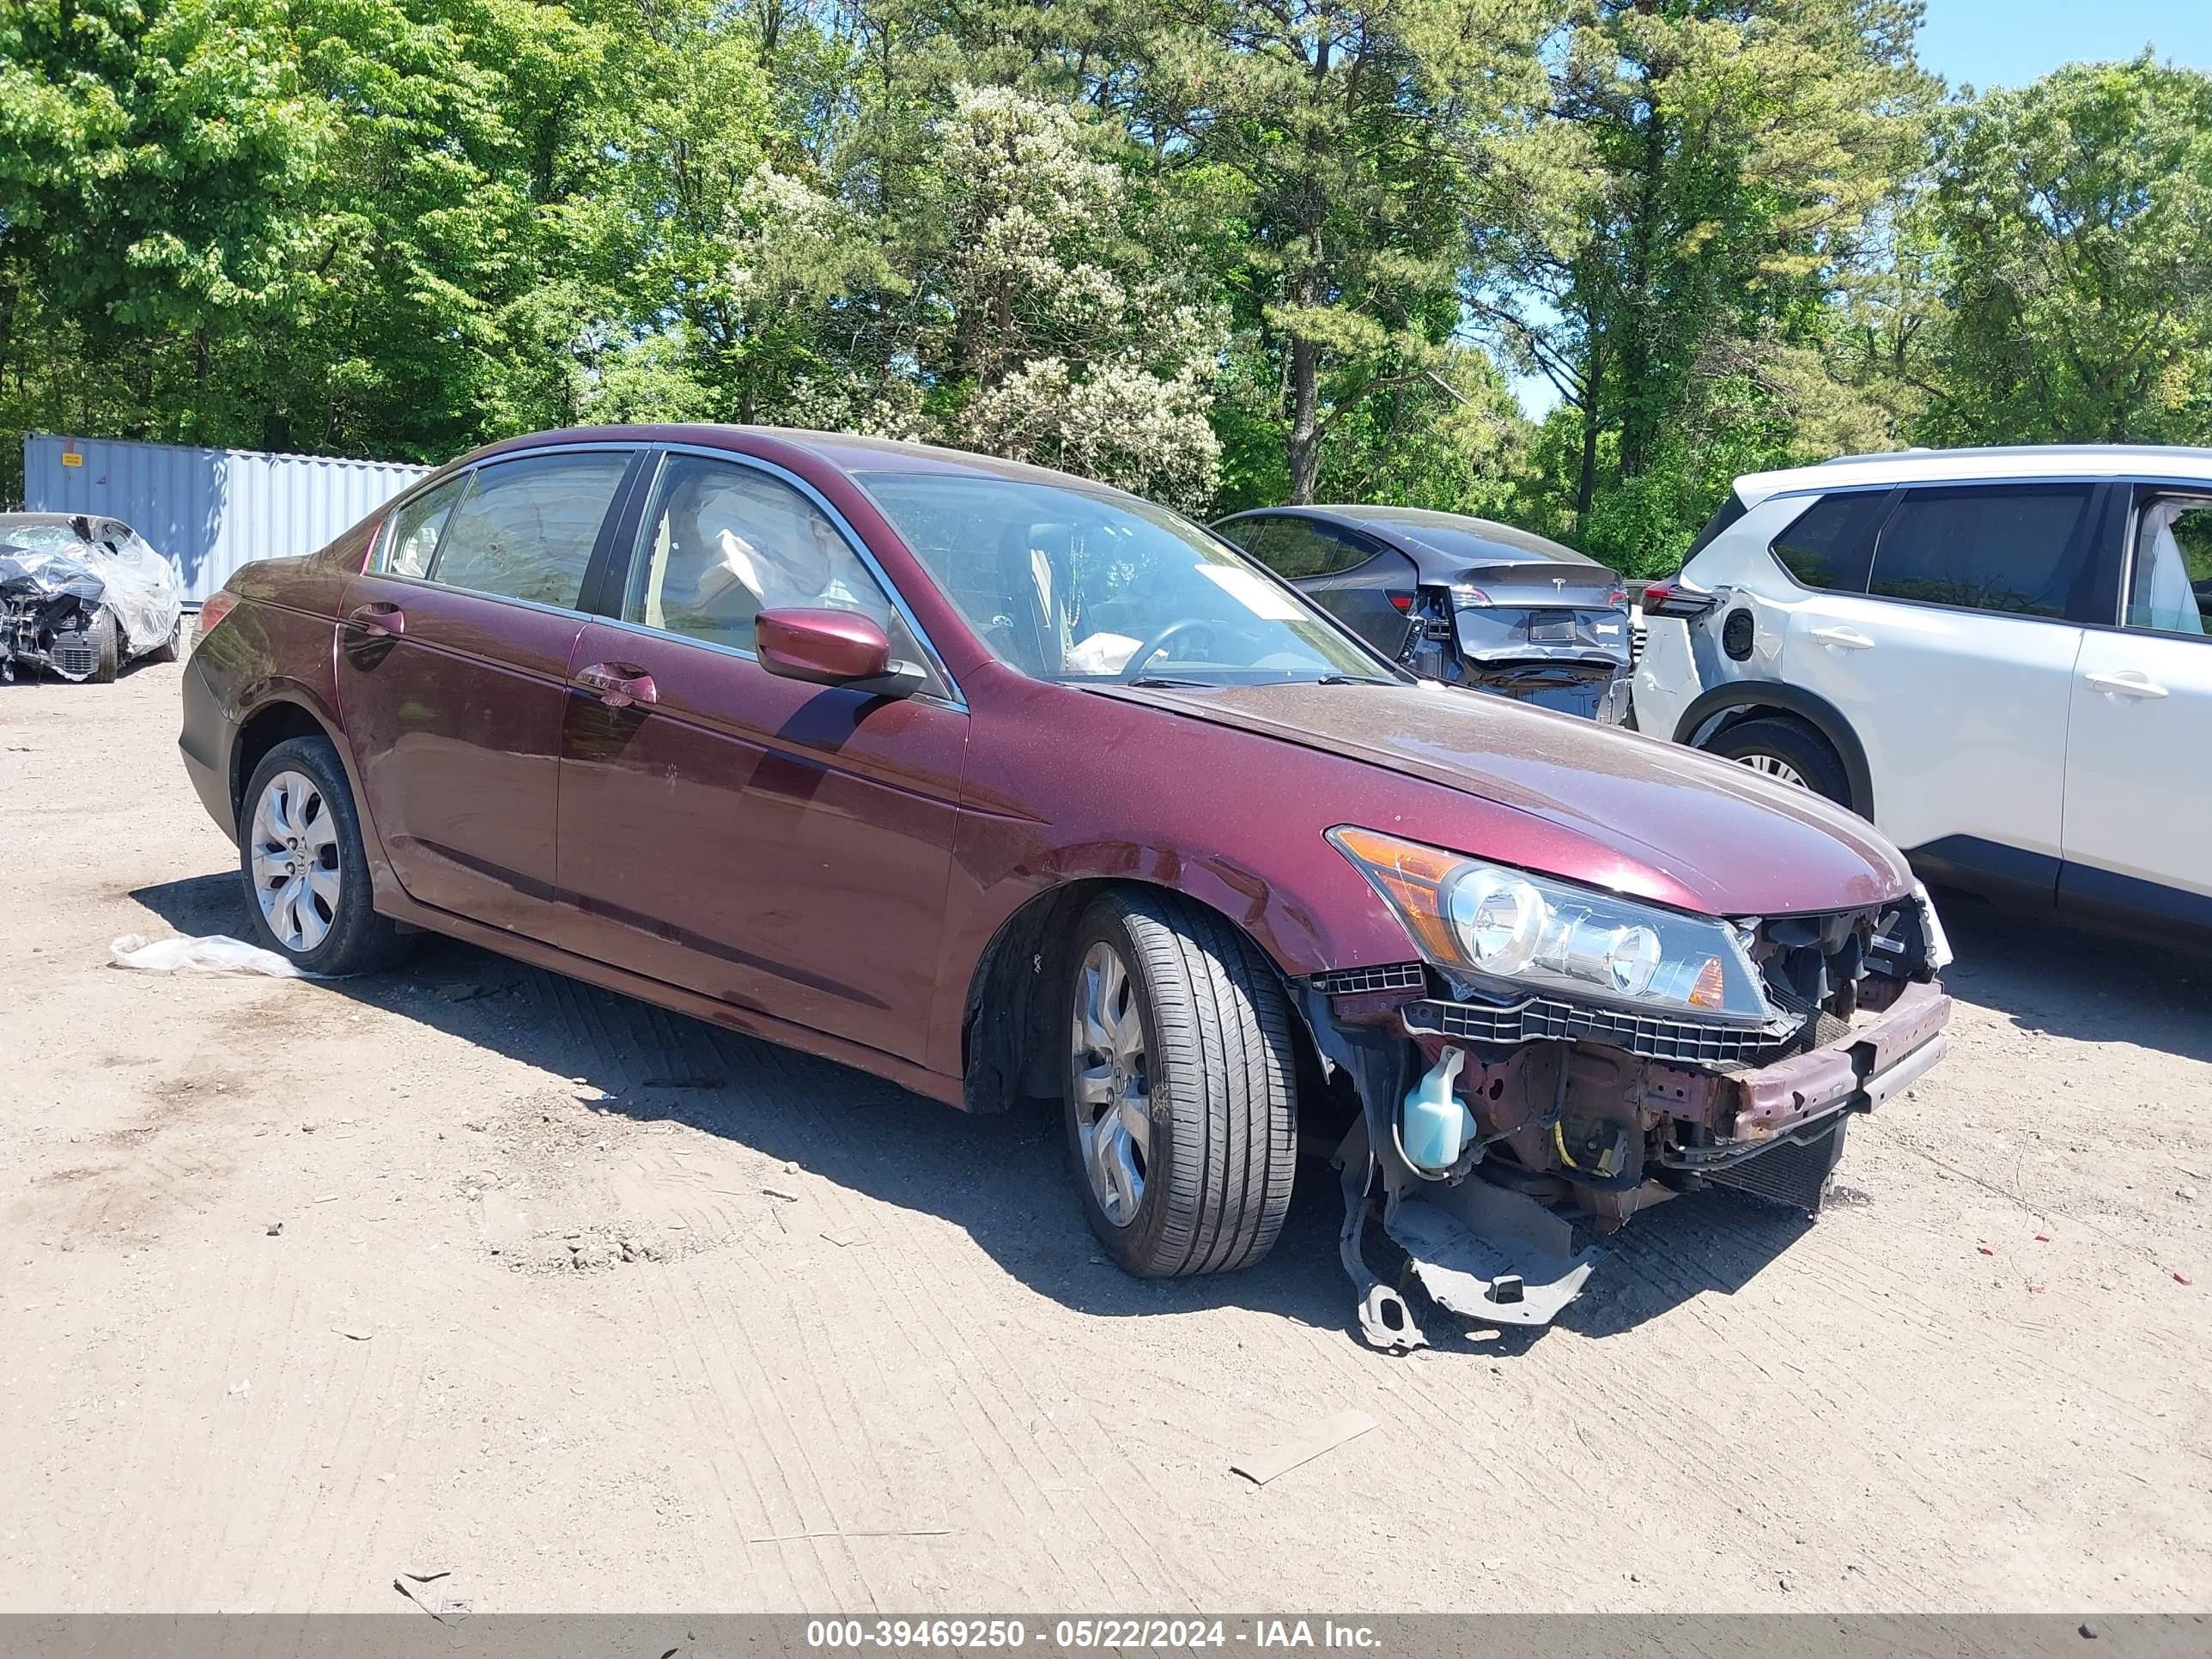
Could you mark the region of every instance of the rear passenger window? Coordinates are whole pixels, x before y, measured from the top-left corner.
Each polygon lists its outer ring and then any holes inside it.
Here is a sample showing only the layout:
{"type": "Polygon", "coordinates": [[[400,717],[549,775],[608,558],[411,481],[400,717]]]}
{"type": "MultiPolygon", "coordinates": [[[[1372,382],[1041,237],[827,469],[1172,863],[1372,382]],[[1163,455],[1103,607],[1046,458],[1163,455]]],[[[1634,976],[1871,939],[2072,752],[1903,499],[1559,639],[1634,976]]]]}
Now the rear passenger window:
{"type": "Polygon", "coordinates": [[[2091,493],[2086,486],[2057,485],[1911,491],[1879,535],[1869,590],[1871,594],[2025,617],[2064,617],[2089,562],[2090,538],[2080,533],[2091,493]]]}
{"type": "Polygon", "coordinates": [[[566,609],[579,606],[585,573],[603,520],[630,458],[625,452],[526,457],[486,466],[476,472],[473,487],[453,514],[429,569],[429,579],[451,586],[566,609]]]}
{"type": "Polygon", "coordinates": [[[1866,592],[1870,561],[1869,531],[1888,498],[1888,492],[1878,490],[1830,495],[1818,501],[1773,541],[1771,550],[1796,580],[1807,587],[1850,592],[1866,592]]]}
{"type": "Polygon", "coordinates": [[[465,475],[450,479],[401,506],[389,522],[380,544],[376,568],[384,574],[417,578],[425,577],[446,521],[468,481],[465,475]]]}
{"type": "Polygon", "coordinates": [[[1285,579],[1298,580],[1336,574],[1362,564],[1373,556],[1373,550],[1358,544],[1327,526],[1304,518],[1286,517],[1267,521],[1267,530],[1255,556],[1285,579]]]}
{"type": "Polygon", "coordinates": [[[1241,520],[1215,526],[1216,533],[1249,555],[1264,559],[1260,549],[1273,526],[1280,521],[1268,518],[1241,520]]]}

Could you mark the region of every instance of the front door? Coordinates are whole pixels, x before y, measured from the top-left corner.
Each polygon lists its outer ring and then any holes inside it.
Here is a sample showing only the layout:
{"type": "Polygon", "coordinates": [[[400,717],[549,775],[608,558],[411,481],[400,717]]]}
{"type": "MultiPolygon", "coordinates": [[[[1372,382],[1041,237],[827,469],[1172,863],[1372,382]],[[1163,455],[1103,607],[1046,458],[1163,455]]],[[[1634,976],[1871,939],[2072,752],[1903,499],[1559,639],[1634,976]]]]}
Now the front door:
{"type": "Polygon", "coordinates": [[[754,657],[753,621],[759,610],[787,605],[863,610],[886,626],[897,659],[927,660],[869,563],[814,498],[773,471],[730,459],[676,453],[665,459],[639,521],[619,621],[587,624],[574,653],[561,764],[559,882],[573,905],[562,944],[577,953],[916,1061],[925,1054],[968,720],[932,666],[931,692],[896,700],[771,676],[754,657]]]}
{"type": "Polygon", "coordinates": [[[2069,737],[2062,907],[2119,908],[2160,915],[2185,908],[2212,922],[2212,644],[2204,612],[2212,607],[2212,495],[2147,494],[2138,507],[2126,600],[2120,628],[2088,629],[2076,667],[2069,737]],[[2172,897],[2172,889],[2196,897],[2196,905],[2172,897]]]}
{"type": "Polygon", "coordinates": [[[588,563],[632,452],[604,449],[526,456],[487,465],[405,501],[387,521],[367,571],[348,585],[336,667],[340,704],[371,817],[400,887],[418,902],[514,931],[546,938],[552,931],[558,750],[570,659],[584,621],[580,605],[588,563]]]}

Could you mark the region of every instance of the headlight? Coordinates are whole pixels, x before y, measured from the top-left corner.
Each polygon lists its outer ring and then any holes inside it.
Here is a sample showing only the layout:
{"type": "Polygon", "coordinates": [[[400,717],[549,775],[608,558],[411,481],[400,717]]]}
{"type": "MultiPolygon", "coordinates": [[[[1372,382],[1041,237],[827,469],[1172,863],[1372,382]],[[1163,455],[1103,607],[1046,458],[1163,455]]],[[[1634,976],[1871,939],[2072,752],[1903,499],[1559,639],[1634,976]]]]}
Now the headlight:
{"type": "Polygon", "coordinates": [[[1581,886],[1494,865],[1371,830],[1342,825],[1328,832],[1330,842],[1359,870],[1405,926],[1424,957],[1452,977],[1498,994],[1547,993],[1652,1012],[1673,1012],[1757,1026],[1774,1017],[1740,938],[1725,921],[1672,912],[1581,886]]]}

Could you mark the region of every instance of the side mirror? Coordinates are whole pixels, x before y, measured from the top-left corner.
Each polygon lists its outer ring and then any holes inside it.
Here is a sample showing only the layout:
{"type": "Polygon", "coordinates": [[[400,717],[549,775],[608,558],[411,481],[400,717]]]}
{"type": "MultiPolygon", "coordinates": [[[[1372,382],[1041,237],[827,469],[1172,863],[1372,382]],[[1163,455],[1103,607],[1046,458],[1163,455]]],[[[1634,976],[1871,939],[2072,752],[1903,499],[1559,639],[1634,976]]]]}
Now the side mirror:
{"type": "MultiPolygon", "coordinates": [[[[890,641],[883,627],[871,617],[854,611],[825,608],[788,608],[762,611],[756,618],[756,645],[761,665],[771,674],[818,684],[847,685],[880,680],[891,674],[890,641]]],[[[872,685],[858,689],[881,690],[872,685]]]]}

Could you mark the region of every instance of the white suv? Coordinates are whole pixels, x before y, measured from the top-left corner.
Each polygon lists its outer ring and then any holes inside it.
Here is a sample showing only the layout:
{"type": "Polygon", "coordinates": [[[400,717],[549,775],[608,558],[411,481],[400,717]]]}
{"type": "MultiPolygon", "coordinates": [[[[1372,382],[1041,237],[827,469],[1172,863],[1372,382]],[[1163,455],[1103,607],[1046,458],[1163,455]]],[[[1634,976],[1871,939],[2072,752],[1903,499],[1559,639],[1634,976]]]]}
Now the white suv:
{"type": "Polygon", "coordinates": [[[2212,449],[2081,447],[1902,453],[1746,477],[1697,539],[1679,576],[1646,591],[1648,638],[1634,680],[1634,718],[1641,730],[1733,757],[1844,802],[1875,821],[1932,880],[2097,919],[2163,927],[2179,922],[2212,927],[2212,449]]]}

